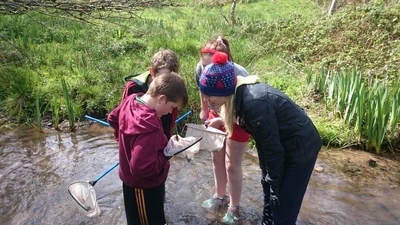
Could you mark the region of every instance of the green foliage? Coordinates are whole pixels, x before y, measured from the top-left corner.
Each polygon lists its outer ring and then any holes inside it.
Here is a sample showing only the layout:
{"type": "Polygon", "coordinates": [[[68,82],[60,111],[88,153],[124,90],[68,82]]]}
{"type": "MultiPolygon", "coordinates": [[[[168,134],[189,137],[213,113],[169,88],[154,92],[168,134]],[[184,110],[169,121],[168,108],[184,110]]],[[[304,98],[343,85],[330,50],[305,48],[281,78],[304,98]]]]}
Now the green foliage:
{"type": "Polygon", "coordinates": [[[54,125],[53,126],[57,129],[58,129],[60,120],[60,115],[61,103],[57,100],[59,99],[52,99],[52,101],[50,103],[52,107],[50,110],[52,113],[52,117],[54,125]]]}
{"type": "Polygon", "coordinates": [[[39,95],[36,95],[35,108],[36,109],[35,112],[35,118],[37,125],[38,130],[42,132],[41,117],[41,111],[40,104],[39,95]]]}
{"type": "Polygon", "coordinates": [[[69,129],[72,131],[75,127],[75,123],[74,108],[72,102],[72,98],[69,92],[70,87],[69,86],[64,79],[61,79],[62,88],[65,101],[69,122],[69,129]]]}
{"type": "Polygon", "coordinates": [[[348,129],[346,124],[342,121],[338,119],[329,119],[322,117],[311,117],[320,134],[324,145],[327,146],[341,147],[343,148],[353,146],[358,144],[352,141],[354,137],[352,132],[348,129]]]}
{"type": "Polygon", "coordinates": [[[315,69],[323,67],[333,71],[347,68],[351,68],[355,66],[362,69],[363,73],[369,76],[381,79],[393,79],[399,77],[398,61],[400,57],[400,47],[399,43],[400,35],[400,5],[395,5],[391,7],[386,7],[374,5],[369,5],[362,7],[347,7],[330,17],[322,17],[317,20],[309,20],[298,14],[293,14],[288,18],[275,21],[262,21],[250,24],[246,27],[243,33],[247,36],[251,33],[251,37],[261,43],[264,43],[263,48],[259,54],[268,54],[278,52],[284,53],[288,61],[295,64],[299,62],[302,69],[304,65],[311,66],[315,69]]]}
{"type": "Polygon", "coordinates": [[[398,84],[394,84],[394,88],[388,88],[385,84],[381,83],[375,78],[373,84],[369,86],[370,82],[363,81],[361,73],[355,68],[351,71],[344,71],[336,73],[329,73],[322,70],[321,74],[315,76],[311,75],[307,76],[308,85],[312,86],[313,81],[316,89],[324,98],[328,108],[332,110],[334,115],[338,115],[338,118],[342,119],[345,124],[354,129],[355,135],[359,136],[358,141],[365,146],[367,150],[375,150],[377,154],[381,152],[382,144],[392,145],[395,138],[394,136],[400,122],[398,114],[400,102],[399,99],[400,94],[398,84]]]}
{"type": "Polygon", "coordinates": [[[237,26],[230,26],[230,1],[219,1],[219,5],[214,5],[215,1],[174,1],[179,7],[147,8],[135,17],[130,17],[122,12],[106,19],[84,22],[32,12],[18,15],[0,15],[0,95],[1,99],[0,111],[22,123],[46,114],[52,115],[56,128],[61,120],[73,116],[75,121],[85,114],[105,115],[118,105],[125,83],[123,77],[147,70],[153,54],[161,48],[170,48],[178,54],[180,62],[180,74],[186,79],[189,93],[189,105],[181,112],[194,111],[186,122],[200,123],[198,116],[200,106],[198,90],[194,80],[194,68],[199,59],[199,49],[209,39],[213,39],[222,33],[230,42],[235,62],[243,66],[253,75],[258,75],[262,81],[280,89],[306,109],[316,123],[325,144],[346,146],[365,141],[366,118],[357,115],[365,115],[370,108],[391,104],[389,116],[384,118],[387,128],[372,145],[376,146],[382,138],[393,144],[398,138],[399,102],[398,91],[400,49],[399,4],[384,7],[385,1],[378,1],[362,6],[351,6],[340,8],[338,12],[329,18],[316,5],[304,0],[256,1],[240,1],[236,7],[237,26]],[[375,101],[371,107],[366,105],[371,92],[367,81],[374,79],[392,89],[385,94],[380,89],[381,102],[375,101]],[[61,85],[62,80],[67,84],[69,103],[61,85]],[[348,69],[357,67],[360,74],[348,69]],[[342,89],[332,88],[339,83],[342,89]],[[39,95],[39,103],[34,100],[39,95]],[[323,100],[331,104],[326,106],[323,100]],[[324,70],[315,74],[320,68],[324,70]]]}
{"type": "Polygon", "coordinates": [[[29,71],[25,68],[19,67],[14,68],[5,68],[0,71],[0,94],[1,100],[0,109],[8,115],[12,117],[15,117],[18,123],[22,123],[31,118],[34,118],[35,102],[34,90],[37,86],[37,77],[35,76],[29,71]]]}
{"type": "Polygon", "coordinates": [[[367,149],[375,149],[378,154],[381,149],[382,144],[386,135],[386,131],[388,123],[390,109],[390,105],[385,105],[388,97],[388,90],[377,82],[375,82],[369,97],[368,111],[366,115],[366,122],[365,135],[367,139],[367,149]]]}

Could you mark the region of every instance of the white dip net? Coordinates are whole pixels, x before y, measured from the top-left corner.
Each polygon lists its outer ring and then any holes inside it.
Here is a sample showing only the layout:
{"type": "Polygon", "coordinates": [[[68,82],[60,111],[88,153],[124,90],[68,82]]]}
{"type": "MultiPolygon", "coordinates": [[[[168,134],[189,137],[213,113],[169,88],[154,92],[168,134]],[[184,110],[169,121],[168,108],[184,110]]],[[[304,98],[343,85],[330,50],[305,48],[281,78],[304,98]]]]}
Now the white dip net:
{"type": "Polygon", "coordinates": [[[101,212],[96,199],[96,194],[94,188],[89,182],[85,181],[80,181],[73,183],[68,186],[68,190],[71,195],[76,202],[86,211],[87,216],[92,217],[100,215],[101,212]]]}

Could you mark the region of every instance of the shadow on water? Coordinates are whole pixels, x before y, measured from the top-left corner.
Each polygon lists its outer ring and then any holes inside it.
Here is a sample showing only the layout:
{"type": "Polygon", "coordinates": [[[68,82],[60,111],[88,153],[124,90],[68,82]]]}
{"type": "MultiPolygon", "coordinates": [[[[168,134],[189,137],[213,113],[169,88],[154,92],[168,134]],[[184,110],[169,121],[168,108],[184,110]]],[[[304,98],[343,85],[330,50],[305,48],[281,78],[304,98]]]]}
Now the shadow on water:
{"type": "MultiPolygon", "coordinates": [[[[87,217],[79,206],[72,199],[67,190],[68,185],[76,181],[89,181],[94,179],[118,162],[117,145],[113,138],[112,130],[93,123],[90,127],[71,133],[52,131],[39,132],[32,128],[0,131],[0,205],[0,218],[3,224],[17,225],[22,224],[77,224],[81,225],[98,224],[110,225],[126,223],[123,204],[122,185],[118,177],[118,168],[112,171],[100,180],[95,186],[98,202],[102,212],[100,216],[91,218],[87,217]]],[[[329,151],[324,149],[318,159],[318,164],[324,167],[324,172],[314,172],[309,185],[298,220],[299,225],[314,224],[378,224],[395,225],[400,221],[400,202],[399,198],[400,190],[398,181],[381,180],[377,185],[372,178],[360,180],[363,175],[356,172],[349,177],[342,165],[348,163],[348,158],[337,159],[335,153],[350,156],[348,152],[329,151]]],[[[205,211],[201,206],[202,201],[213,195],[213,178],[210,152],[199,151],[191,161],[181,157],[171,158],[171,169],[166,185],[166,200],[165,207],[168,224],[174,225],[197,224],[218,224],[227,209],[212,213],[205,211]]],[[[246,152],[243,164],[244,178],[241,207],[242,224],[260,224],[262,197],[258,159],[254,151],[250,150],[246,152]]],[[[396,164],[394,168],[400,168],[396,164]]]]}

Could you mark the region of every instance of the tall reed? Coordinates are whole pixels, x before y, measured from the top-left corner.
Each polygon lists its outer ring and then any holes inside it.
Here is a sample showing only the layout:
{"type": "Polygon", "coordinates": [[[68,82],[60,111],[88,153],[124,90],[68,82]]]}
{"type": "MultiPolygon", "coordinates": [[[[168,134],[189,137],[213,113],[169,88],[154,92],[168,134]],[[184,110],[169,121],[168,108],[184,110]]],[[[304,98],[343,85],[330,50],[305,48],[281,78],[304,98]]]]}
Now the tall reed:
{"type": "Polygon", "coordinates": [[[380,153],[382,144],[386,135],[386,131],[389,118],[390,107],[391,106],[387,104],[388,92],[387,88],[382,86],[376,81],[374,85],[369,93],[369,101],[367,102],[367,106],[365,124],[365,131],[364,135],[366,138],[366,145],[367,149],[371,150],[375,149],[376,153],[380,153]]]}
{"type": "Polygon", "coordinates": [[[53,99],[51,102],[51,106],[53,122],[54,123],[53,125],[55,129],[58,129],[59,124],[60,120],[60,105],[58,101],[58,99],[53,99]]]}
{"type": "Polygon", "coordinates": [[[345,101],[344,118],[346,123],[349,124],[354,124],[354,122],[358,119],[354,119],[354,117],[356,117],[360,115],[364,115],[356,110],[358,109],[357,104],[358,99],[357,90],[358,90],[363,86],[361,73],[358,72],[356,67],[351,71],[353,72],[345,73],[347,74],[346,78],[345,78],[347,82],[346,89],[345,101]]]}
{"type": "Polygon", "coordinates": [[[357,134],[358,140],[356,141],[361,142],[362,136],[364,119],[365,111],[366,100],[368,95],[368,91],[366,87],[364,85],[360,85],[360,87],[358,91],[357,92],[357,96],[355,104],[355,111],[357,112],[355,118],[354,132],[357,134]]]}
{"type": "Polygon", "coordinates": [[[400,87],[398,81],[394,81],[392,87],[392,98],[391,111],[389,120],[389,124],[390,130],[388,133],[388,140],[390,140],[390,142],[388,143],[396,142],[396,137],[398,140],[400,133],[399,125],[400,121],[400,87]]]}
{"type": "Polygon", "coordinates": [[[41,119],[41,111],[39,98],[39,94],[36,94],[35,109],[35,117],[37,125],[38,130],[41,132],[43,132],[42,128],[41,119]]]}
{"type": "Polygon", "coordinates": [[[393,84],[391,89],[388,89],[386,85],[376,80],[373,81],[371,86],[366,86],[363,81],[361,73],[355,68],[351,71],[347,70],[335,73],[323,70],[314,79],[309,76],[313,76],[309,74],[306,80],[310,87],[314,81],[313,87],[324,97],[327,107],[332,107],[334,114],[339,116],[349,126],[354,128],[353,130],[357,137],[359,143],[364,142],[367,150],[375,150],[376,153],[381,153],[382,145],[386,143],[390,145],[395,140],[395,136],[400,120],[400,89],[398,84],[393,84]]]}
{"type": "Polygon", "coordinates": [[[68,116],[69,124],[69,129],[72,131],[75,127],[75,122],[74,111],[72,103],[72,98],[69,92],[69,85],[65,80],[63,77],[61,80],[64,97],[66,103],[68,116]]]}

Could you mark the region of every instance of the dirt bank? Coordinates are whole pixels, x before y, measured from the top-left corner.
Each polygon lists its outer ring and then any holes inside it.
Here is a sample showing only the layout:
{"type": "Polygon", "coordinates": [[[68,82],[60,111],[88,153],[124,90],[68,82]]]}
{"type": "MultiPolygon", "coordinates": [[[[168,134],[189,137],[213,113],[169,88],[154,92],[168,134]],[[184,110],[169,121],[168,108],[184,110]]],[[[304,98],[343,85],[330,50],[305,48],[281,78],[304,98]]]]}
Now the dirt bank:
{"type": "Polygon", "coordinates": [[[337,168],[328,172],[333,172],[344,176],[360,185],[364,184],[367,185],[371,185],[372,183],[384,185],[391,185],[400,186],[400,154],[398,150],[394,153],[388,152],[383,152],[379,155],[372,153],[359,150],[330,148],[322,148],[317,162],[316,169],[321,166],[324,171],[330,168],[337,168]]]}

